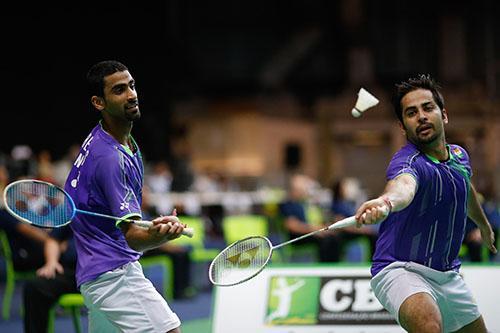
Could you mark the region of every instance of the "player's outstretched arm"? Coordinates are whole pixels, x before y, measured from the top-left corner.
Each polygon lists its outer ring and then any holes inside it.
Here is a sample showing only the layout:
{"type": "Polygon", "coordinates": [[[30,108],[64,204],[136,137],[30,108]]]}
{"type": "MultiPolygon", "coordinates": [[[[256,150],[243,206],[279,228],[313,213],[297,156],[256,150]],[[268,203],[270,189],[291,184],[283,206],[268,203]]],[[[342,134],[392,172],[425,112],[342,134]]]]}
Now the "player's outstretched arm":
{"type": "Polygon", "coordinates": [[[478,226],[481,233],[482,240],[485,246],[489,248],[493,253],[497,253],[497,250],[494,245],[495,241],[495,237],[490,224],[482,208],[480,203],[478,194],[473,185],[474,184],[470,184],[470,190],[468,194],[467,207],[467,213],[469,218],[478,226]]]}
{"type": "Polygon", "coordinates": [[[355,215],[358,227],[364,224],[375,224],[382,221],[392,212],[400,211],[408,206],[413,199],[417,188],[417,184],[414,177],[408,174],[403,174],[389,181],[388,181],[383,193],[378,198],[367,201],[359,207],[355,215]]]}
{"type": "Polygon", "coordinates": [[[186,226],[180,222],[177,216],[162,216],[152,220],[153,224],[148,228],[144,228],[133,223],[121,222],[120,227],[130,247],[137,251],[143,251],[155,248],[170,240],[178,238],[186,226]]]}

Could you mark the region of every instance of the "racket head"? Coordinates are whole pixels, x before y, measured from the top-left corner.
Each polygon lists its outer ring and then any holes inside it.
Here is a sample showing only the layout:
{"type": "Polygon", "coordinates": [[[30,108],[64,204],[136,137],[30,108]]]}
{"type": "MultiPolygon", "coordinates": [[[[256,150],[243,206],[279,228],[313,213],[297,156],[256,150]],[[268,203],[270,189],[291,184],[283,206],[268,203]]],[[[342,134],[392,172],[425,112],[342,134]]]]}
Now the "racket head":
{"type": "Polygon", "coordinates": [[[209,278],[212,284],[219,286],[231,286],[239,284],[249,280],[261,272],[265,267],[271,258],[273,250],[273,246],[268,238],[260,236],[252,236],[235,242],[230,245],[220,252],[212,261],[209,268],[209,278]]]}
{"type": "Polygon", "coordinates": [[[61,227],[70,223],[76,212],[75,205],[72,199],[63,189],[57,186],[43,181],[27,179],[13,182],[6,187],[3,194],[5,206],[9,213],[21,221],[27,223],[46,228],[54,228],[61,227]]]}

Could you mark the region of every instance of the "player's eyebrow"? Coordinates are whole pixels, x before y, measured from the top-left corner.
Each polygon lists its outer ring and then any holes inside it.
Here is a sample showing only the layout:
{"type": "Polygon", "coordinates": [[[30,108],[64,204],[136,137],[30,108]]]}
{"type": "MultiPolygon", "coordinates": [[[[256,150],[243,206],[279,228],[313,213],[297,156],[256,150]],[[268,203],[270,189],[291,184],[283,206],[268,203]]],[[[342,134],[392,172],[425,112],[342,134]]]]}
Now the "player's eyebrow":
{"type": "MultiPolygon", "coordinates": [[[[420,104],[422,107],[433,106],[434,104],[435,103],[431,100],[429,101],[427,101],[420,104]]],[[[410,105],[412,106],[409,106],[403,110],[405,112],[409,110],[413,110],[417,108],[418,107],[414,105],[410,105]]]]}
{"type": "Polygon", "coordinates": [[[416,109],[417,107],[413,105],[406,107],[403,111],[403,112],[407,112],[407,111],[416,109]]]}
{"type": "Polygon", "coordinates": [[[128,86],[128,84],[124,83],[119,83],[111,87],[111,91],[117,91],[122,89],[128,86]]]}

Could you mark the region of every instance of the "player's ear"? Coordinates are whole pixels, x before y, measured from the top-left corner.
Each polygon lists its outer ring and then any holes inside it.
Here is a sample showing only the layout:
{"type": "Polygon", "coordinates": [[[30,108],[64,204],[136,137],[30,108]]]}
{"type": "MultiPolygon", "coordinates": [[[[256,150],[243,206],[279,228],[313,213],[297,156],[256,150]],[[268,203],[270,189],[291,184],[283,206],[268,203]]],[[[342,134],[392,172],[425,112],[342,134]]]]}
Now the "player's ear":
{"type": "Polygon", "coordinates": [[[406,135],[406,130],[403,123],[400,121],[398,121],[398,124],[401,131],[403,135],[406,135]]]}
{"type": "Polygon", "coordinates": [[[99,111],[101,111],[103,110],[105,106],[105,102],[103,98],[101,97],[96,96],[92,96],[91,98],[91,102],[94,107],[99,111]]]}
{"type": "Polygon", "coordinates": [[[447,110],[443,108],[441,112],[442,114],[443,123],[446,124],[448,123],[448,117],[447,110]]]}

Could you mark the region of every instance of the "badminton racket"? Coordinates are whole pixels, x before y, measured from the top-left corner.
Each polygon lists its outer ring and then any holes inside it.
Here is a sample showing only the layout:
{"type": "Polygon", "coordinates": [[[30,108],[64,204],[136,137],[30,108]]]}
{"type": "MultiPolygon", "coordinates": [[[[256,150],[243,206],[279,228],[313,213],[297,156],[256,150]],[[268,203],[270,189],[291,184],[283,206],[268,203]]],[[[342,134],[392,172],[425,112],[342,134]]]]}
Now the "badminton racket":
{"type": "MultiPolygon", "coordinates": [[[[77,209],[73,200],[66,191],[59,187],[50,183],[41,180],[21,180],[10,183],[4,190],[4,200],[7,211],[16,218],[22,221],[36,226],[50,228],[56,228],[61,227],[70,223],[76,213],[84,214],[116,220],[121,220],[134,223],[142,227],[148,228],[154,224],[150,221],[129,219],[125,219],[104,214],[77,209]]],[[[189,237],[193,236],[193,228],[185,228],[181,234],[189,237]]]]}
{"type": "MultiPolygon", "coordinates": [[[[239,284],[249,280],[259,274],[266,266],[272,257],[273,251],[282,247],[327,230],[333,230],[356,225],[356,220],[354,216],[351,216],[318,230],[306,234],[274,246],[268,238],[261,236],[253,236],[234,242],[219,253],[212,261],[209,268],[209,279],[211,283],[217,286],[231,286],[239,284]]],[[[388,210],[384,206],[384,214],[388,214],[388,210]]]]}

